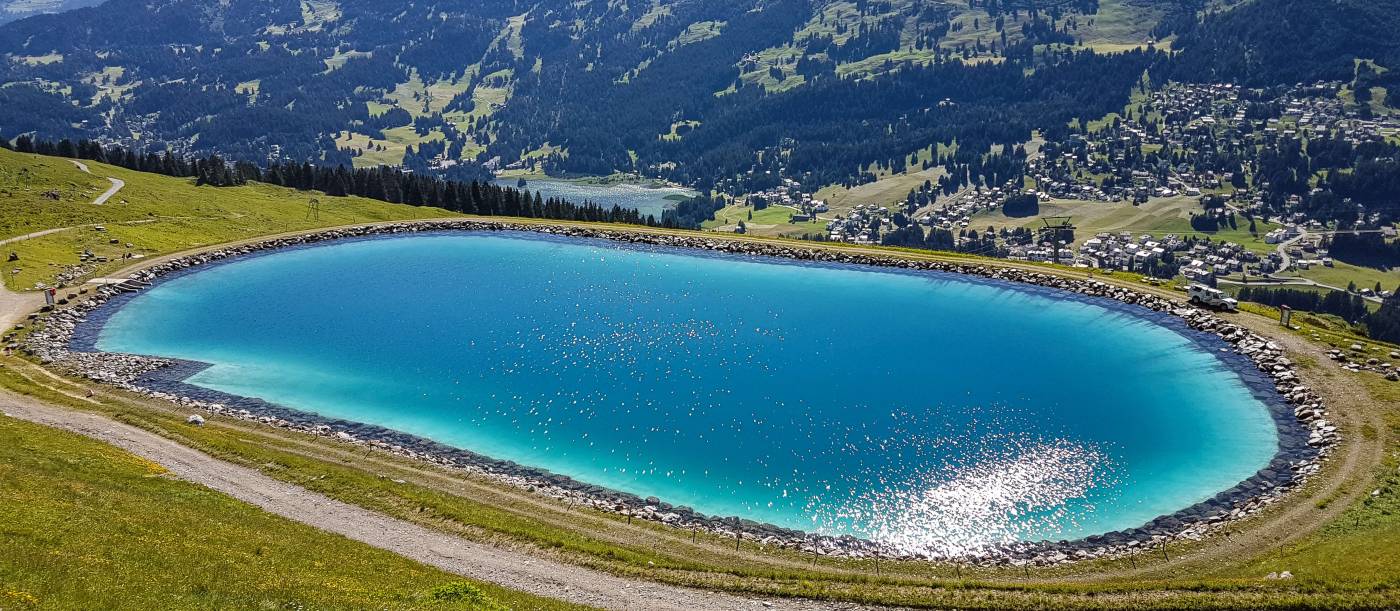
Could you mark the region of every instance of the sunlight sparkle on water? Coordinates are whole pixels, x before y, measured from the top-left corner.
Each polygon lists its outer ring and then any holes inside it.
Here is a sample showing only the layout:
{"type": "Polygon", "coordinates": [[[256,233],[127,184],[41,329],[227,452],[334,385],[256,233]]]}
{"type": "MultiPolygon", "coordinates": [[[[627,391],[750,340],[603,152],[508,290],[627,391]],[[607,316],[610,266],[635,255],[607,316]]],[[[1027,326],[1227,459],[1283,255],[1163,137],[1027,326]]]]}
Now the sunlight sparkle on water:
{"type": "Polygon", "coordinates": [[[936,558],[972,557],[996,547],[1056,532],[1077,519],[1068,501],[1082,498],[1094,487],[1112,485],[1112,469],[1105,452],[1063,440],[1013,445],[999,452],[985,447],[978,451],[979,459],[969,466],[926,472],[912,485],[871,490],[832,510],[818,510],[816,521],[828,531],[833,524],[847,521],[859,524],[867,537],[903,553],[936,558]]]}

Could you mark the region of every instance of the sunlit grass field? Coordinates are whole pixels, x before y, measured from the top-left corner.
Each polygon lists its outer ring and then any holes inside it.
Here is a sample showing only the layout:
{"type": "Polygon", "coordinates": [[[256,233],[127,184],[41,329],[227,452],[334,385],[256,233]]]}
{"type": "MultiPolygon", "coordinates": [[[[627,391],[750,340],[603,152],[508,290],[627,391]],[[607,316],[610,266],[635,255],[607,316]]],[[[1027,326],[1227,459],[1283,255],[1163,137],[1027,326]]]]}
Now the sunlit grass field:
{"type": "Polygon", "coordinates": [[[73,228],[52,234],[0,246],[0,261],[14,253],[19,259],[3,263],[4,285],[12,290],[31,289],[39,282],[50,283],[66,266],[78,264],[83,250],[108,258],[108,262],[92,266],[96,275],[132,264],[127,255],[143,257],[271,234],[355,223],[451,216],[445,210],[388,203],[356,197],[331,197],[262,184],[222,188],[196,187],[193,180],[148,174],[86,161],[92,173],[84,173],[68,160],[0,150],[0,240],[54,228],[73,228]],[[100,207],[90,202],[110,186],[109,176],[126,181],[126,187],[100,207]],[[106,231],[98,231],[92,224],[101,224],[106,231]],[[312,199],[320,202],[315,210],[311,205],[312,199]]]}
{"type": "Polygon", "coordinates": [[[0,609],[310,609],[501,608],[562,609],[571,607],[481,583],[472,582],[382,550],[282,518],[203,487],[171,478],[160,466],[98,441],[6,417],[0,417],[0,570],[0,609]],[[434,590],[456,583],[466,583],[484,595],[473,602],[452,601],[434,590]]]}

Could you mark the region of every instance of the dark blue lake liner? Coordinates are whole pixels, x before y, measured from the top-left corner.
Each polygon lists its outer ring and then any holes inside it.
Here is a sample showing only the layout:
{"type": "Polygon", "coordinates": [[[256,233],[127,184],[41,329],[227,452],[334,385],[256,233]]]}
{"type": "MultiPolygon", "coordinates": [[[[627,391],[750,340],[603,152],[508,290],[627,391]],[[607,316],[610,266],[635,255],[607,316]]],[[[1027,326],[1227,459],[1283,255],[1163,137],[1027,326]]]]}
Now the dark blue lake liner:
{"type": "MultiPolygon", "coordinates": [[[[442,230],[349,237],[258,251],[173,271],[155,278],[155,285],[224,264],[297,250],[354,242],[423,236],[486,232],[516,238],[653,252],[677,253],[695,257],[896,274],[982,284],[1064,300],[1080,301],[1169,328],[1214,356],[1238,376],[1254,397],[1268,409],[1277,431],[1278,449],[1270,463],[1251,477],[1209,499],[1155,519],[1137,528],[1111,532],[1053,544],[1064,549],[1089,549],[1173,533],[1183,525],[1222,512],[1292,481],[1292,465],[1315,458],[1319,451],[1306,443],[1310,432],[1294,417],[1293,408],[1277,391],[1272,378],[1259,370],[1252,361],[1213,333],[1195,330],[1178,316],[1111,299],[1025,283],[933,270],[915,270],[879,265],[815,261],[777,256],[729,253],[697,248],[654,245],[602,238],[562,236],[526,231],[484,229],[480,230],[442,230]]],[[[304,425],[324,424],[364,439],[373,439],[500,473],[533,477],[567,489],[636,506],[645,504],[639,496],[587,483],[540,469],[486,456],[380,426],[316,415],[254,398],[233,395],[188,384],[186,380],[210,366],[205,363],[163,358],[176,364],[147,373],[136,381],[145,388],[227,406],[304,425]]],[[[117,294],[89,314],[87,320],[74,331],[69,348],[83,352],[97,352],[96,343],[108,318],[142,292],[117,294]]],[[[800,531],[743,520],[748,529],[793,535],[800,531]]],[[[683,516],[706,517],[683,507],[674,509],[683,516]]]]}

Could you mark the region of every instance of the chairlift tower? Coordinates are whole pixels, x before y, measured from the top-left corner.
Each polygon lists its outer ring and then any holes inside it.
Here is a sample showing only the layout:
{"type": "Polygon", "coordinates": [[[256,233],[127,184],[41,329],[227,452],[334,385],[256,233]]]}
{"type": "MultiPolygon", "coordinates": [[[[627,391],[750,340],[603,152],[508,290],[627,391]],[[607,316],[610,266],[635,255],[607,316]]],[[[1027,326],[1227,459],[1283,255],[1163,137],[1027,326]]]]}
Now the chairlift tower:
{"type": "Polygon", "coordinates": [[[1038,237],[1041,242],[1050,241],[1054,250],[1052,262],[1059,263],[1060,241],[1066,236],[1071,240],[1076,228],[1071,222],[1071,217],[1067,216],[1042,217],[1044,226],[1038,230],[1038,237]]]}

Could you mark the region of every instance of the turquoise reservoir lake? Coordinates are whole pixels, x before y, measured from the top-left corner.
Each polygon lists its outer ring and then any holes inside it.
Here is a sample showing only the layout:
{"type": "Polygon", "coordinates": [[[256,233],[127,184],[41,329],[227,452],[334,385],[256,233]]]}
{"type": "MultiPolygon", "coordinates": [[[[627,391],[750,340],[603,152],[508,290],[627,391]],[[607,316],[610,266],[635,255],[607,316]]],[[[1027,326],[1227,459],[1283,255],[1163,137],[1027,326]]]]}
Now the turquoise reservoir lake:
{"type": "Polygon", "coordinates": [[[96,343],[103,350],[188,359],[212,364],[185,382],[331,417],[379,425],[715,515],[736,515],[792,528],[876,539],[912,552],[957,555],[1012,541],[1072,539],[1137,526],[1227,490],[1270,462],[1279,441],[1267,408],[1209,347],[1125,309],[1040,290],[935,273],[908,273],[850,266],[819,266],[515,233],[452,233],[337,242],[234,260],[162,282],[112,313],[96,343]]]}

